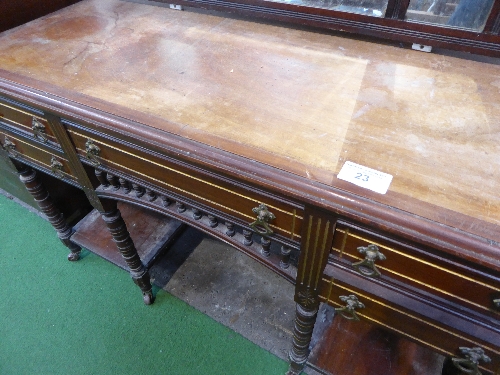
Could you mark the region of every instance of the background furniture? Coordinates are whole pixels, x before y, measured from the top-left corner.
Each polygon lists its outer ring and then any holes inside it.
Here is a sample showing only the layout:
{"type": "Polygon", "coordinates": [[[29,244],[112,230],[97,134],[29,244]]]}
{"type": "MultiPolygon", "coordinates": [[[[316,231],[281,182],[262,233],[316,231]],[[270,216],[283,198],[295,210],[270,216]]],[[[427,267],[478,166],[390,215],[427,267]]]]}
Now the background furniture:
{"type": "MultiPolygon", "coordinates": [[[[428,51],[430,46],[470,52],[500,57],[500,2],[496,0],[436,0],[432,1],[422,0],[254,0],[180,0],[175,2],[175,6],[197,7],[282,22],[289,24],[353,33],[407,43],[414,43],[416,49],[428,51]]],[[[171,0],[156,0],[168,4],[171,0]]]]}
{"type": "Polygon", "coordinates": [[[67,6],[75,3],[79,0],[49,0],[43,1],[29,0],[20,2],[16,1],[0,0],[0,12],[3,16],[0,20],[0,32],[18,26],[67,6]]]}

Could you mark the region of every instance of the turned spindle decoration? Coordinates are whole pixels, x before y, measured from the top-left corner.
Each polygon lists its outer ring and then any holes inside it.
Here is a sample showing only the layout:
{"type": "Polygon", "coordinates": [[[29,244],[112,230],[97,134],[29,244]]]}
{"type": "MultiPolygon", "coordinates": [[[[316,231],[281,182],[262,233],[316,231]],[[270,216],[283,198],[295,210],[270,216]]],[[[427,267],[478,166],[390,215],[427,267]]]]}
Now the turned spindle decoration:
{"type": "Polygon", "coordinates": [[[144,193],[144,189],[140,186],[134,183],[132,183],[132,188],[135,192],[137,198],[139,198],[143,196],[145,192],[144,193]]]}
{"type": "Polygon", "coordinates": [[[281,255],[280,266],[282,269],[286,269],[288,268],[290,264],[290,260],[291,250],[288,246],[283,245],[281,248],[281,255]]]}
{"type": "Polygon", "coordinates": [[[165,196],[161,196],[162,205],[165,207],[167,207],[172,203],[170,199],[169,198],[165,196]]]}
{"type": "Polygon", "coordinates": [[[202,218],[202,214],[201,211],[195,208],[193,208],[193,215],[192,215],[195,220],[198,220],[202,218]]]}
{"type": "Polygon", "coordinates": [[[124,192],[126,194],[130,193],[131,189],[131,187],[130,183],[126,180],[120,177],[119,180],[120,185],[124,192]]]}
{"type": "Polygon", "coordinates": [[[157,198],[157,196],[155,192],[148,188],[146,188],[146,196],[148,201],[151,202],[155,201],[157,198]]]}
{"type": "Polygon", "coordinates": [[[177,210],[177,212],[182,213],[186,211],[186,208],[184,204],[180,202],[176,202],[177,210]]]}
{"type": "Polygon", "coordinates": [[[248,246],[252,245],[253,241],[252,238],[253,232],[249,230],[245,229],[243,229],[244,242],[244,245],[248,246]]]}
{"type": "Polygon", "coordinates": [[[261,247],[262,245],[261,253],[263,256],[268,257],[270,256],[270,249],[271,241],[268,239],[264,237],[262,237],[261,240],[261,247]]]}
{"type": "Polygon", "coordinates": [[[233,237],[235,234],[236,233],[234,229],[234,224],[229,222],[226,222],[226,228],[227,226],[226,235],[230,236],[228,237],[233,237]]]}
{"type": "Polygon", "coordinates": [[[209,222],[209,226],[213,228],[217,227],[218,225],[218,221],[216,217],[212,215],[209,214],[208,216],[209,222]]]}
{"type": "Polygon", "coordinates": [[[101,170],[96,168],[95,171],[95,175],[103,188],[108,188],[110,185],[105,172],[101,170]]]}
{"type": "Polygon", "coordinates": [[[107,173],[107,179],[112,188],[112,190],[119,190],[120,188],[120,184],[117,177],[111,174],[112,173],[107,173]]]}

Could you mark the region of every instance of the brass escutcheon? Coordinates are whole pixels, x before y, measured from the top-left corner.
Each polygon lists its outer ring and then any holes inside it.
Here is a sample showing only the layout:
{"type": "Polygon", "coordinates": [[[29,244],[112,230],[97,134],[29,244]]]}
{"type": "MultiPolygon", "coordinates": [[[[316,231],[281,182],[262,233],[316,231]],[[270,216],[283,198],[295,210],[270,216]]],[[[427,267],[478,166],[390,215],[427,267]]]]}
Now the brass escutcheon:
{"type": "Polygon", "coordinates": [[[52,156],[51,161],[51,169],[54,174],[55,175],[59,178],[63,178],[64,177],[63,170],[63,164],[58,160],[57,160],[55,156],[52,156]]]}
{"type": "Polygon", "coordinates": [[[32,126],[33,134],[34,138],[35,138],[45,143],[49,140],[46,136],[46,130],[44,125],[37,119],[33,117],[32,120],[32,126]]]}
{"type": "Polygon", "coordinates": [[[19,154],[16,149],[16,145],[8,138],[6,137],[4,141],[4,142],[3,146],[2,146],[9,156],[13,158],[16,158],[19,154]]]}
{"type": "Polygon", "coordinates": [[[256,220],[248,225],[252,228],[258,233],[263,236],[268,236],[274,233],[270,228],[268,223],[276,218],[274,214],[269,211],[266,205],[261,204],[251,210],[257,215],[256,220]]]}
{"type": "Polygon", "coordinates": [[[88,139],[85,144],[86,148],[86,157],[94,167],[99,167],[101,164],[99,160],[97,158],[100,154],[101,150],[98,146],[94,144],[93,140],[89,139],[88,139]]]}
{"type": "Polygon", "coordinates": [[[465,374],[478,375],[482,375],[478,368],[480,360],[487,363],[492,360],[485,354],[483,349],[479,347],[469,348],[463,347],[458,348],[465,358],[452,358],[452,363],[465,374]]]}
{"type": "Polygon", "coordinates": [[[360,308],[365,308],[365,305],[359,301],[355,295],[351,295],[347,296],[340,296],[339,299],[346,303],[346,306],[341,308],[335,308],[335,311],[345,318],[349,320],[353,320],[358,321],[360,320],[356,313],[355,309],[360,308]]]}
{"type": "Polygon", "coordinates": [[[368,277],[380,277],[381,273],[380,272],[375,265],[375,260],[385,260],[386,258],[379,250],[377,246],[373,244],[369,244],[368,246],[364,247],[358,247],[357,249],[361,254],[365,255],[364,260],[358,262],[352,263],[353,268],[361,274],[368,277]]]}

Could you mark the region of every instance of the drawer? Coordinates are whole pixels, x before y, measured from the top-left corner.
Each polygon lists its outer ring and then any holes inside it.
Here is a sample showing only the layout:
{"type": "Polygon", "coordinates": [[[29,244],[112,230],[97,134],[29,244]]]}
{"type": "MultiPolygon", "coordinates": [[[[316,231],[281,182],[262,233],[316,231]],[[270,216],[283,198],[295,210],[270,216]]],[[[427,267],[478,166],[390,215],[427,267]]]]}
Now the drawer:
{"type": "MultiPolygon", "coordinates": [[[[327,265],[320,284],[320,300],[338,309],[342,309],[347,303],[340,298],[353,295],[365,306],[355,310],[358,318],[385,328],[422,345],[426,346],[448,357],[460,357],[460,347],[474,348],[479,346],[492,361],[488,363],[481,363],[481,370],[485,373],[499,374],[500,369],[500,330],[492,328],[486,324],[479,324],[475,321],[444,307],[414,296],[395,287],[391,288],[383,284],[380,280],[367,282],[366,278],[355,273],[351,270],[338,265],[327,265]]],[[[352,320],[353,316],[347,311],[338,311],[336,319],[344,319],[343,315],[352,320]]]]}
{"type": "MultiPolygon", "coordinates": [[[[330,261],[340,263],[354,269],[354,265],[364,261],[365,255],[360,253],[360,248],[366,248],[370,245],[375,245],[384,258],[375,260],[375,266],[381,274],[380,278],[387,283],[395,283],[420,290],[448,301],[465,310],[472,309],[481,315],[485,315],[488,320],[497,322],[500,317],[499,309],[493,301],[500,298],[500,278],[481,270],[474,269],[466,264],[462,264],[457,261],[443,257],[431,249],[423,249],[407,243],[387,239],[382,236],[359,227],[345,223],[338,223],[335,231],[333,245],[330,256],[330,261]]],[[[358,271],[373,274],[373,270],[360,265],[358,271]]],[[[368,280],[374,277],[365,276],[368,280]]]]}
{"type": "Polygon", "coordinates": [[[300,205],[224,178],[182,162],[169,155],[155,153],[104,135],[89,132],[85,129],[73,127],[66,123],[71,138],[82,160],[89,163],[86,157],[86,143],[89,139],[99,150],[99,155],[96,159],[101,163],[103,168],[121,172],[124,176],[130,176],[166,190],[176,195],[217,211],[243,225],[247,225],[257,220],[253,209],[264,203],[275,217],[270,223],[269,227],[277,235],[284,237],[288,240],[299,243],[303,217],[303,209],[300,205]]]}
{"type": "Polygon", "coordinates": [[[0,98],[0,119],[4,124],[14,128],[23,133],[24,136],[31,138],[39,142],[45,143],[50,142],[54,144],[58,144],[57,140],[50,127],[47,120],[43,116],[43,112],[20,103],[15,102],[4,98],[0,98]]]}
{"type": "Polygon", "coordinates": [[[11,158],[20,160],[38,169],[41,169],[61,179],[67,179],[74,183],[77,180],[72,176],[69,168],[67,159],[63,156],[62,152],[56,152],[46,149],[35,143],[31,140],[27,140],[20,137],[13,137],[12,134],[8,134],[0,129],[0,142],[2,146],[7,152],[11,158]]]}

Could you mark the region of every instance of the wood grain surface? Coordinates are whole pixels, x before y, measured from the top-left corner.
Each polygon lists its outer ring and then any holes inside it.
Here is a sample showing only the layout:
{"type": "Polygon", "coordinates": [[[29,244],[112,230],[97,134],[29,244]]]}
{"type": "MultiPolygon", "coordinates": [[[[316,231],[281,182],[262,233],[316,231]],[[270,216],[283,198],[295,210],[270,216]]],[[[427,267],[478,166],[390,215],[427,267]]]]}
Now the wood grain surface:
{"type": "Polygon", "coordinates": [[[328,374],[373,375],[441,375],[444,358],[438,354],[381,328],[362,321],[350,321],[337,316],[321,333],[318,338],[318,342],[311,352],[308,363],[313,366],[322,370],[328,374]]]}
{"type": "Polygon", "coordinates": [[[58,87],[54,92],[81,103],[246,157],[319,183],[339,188],[369,199],[498,242],[497,226],[500,222],[500,200],[497,190],[499,180],[500,72],[498,60],[479,61],[427,54],[362,41],[191,12],[178,12],[163,8],[116,0],[98,1],[84,1],[0,36],[0,75],[38,89],[58,87]],[[336,175],[346,159],[395,176],[387,194],[378,194],[338,179],[336,175]]]}

